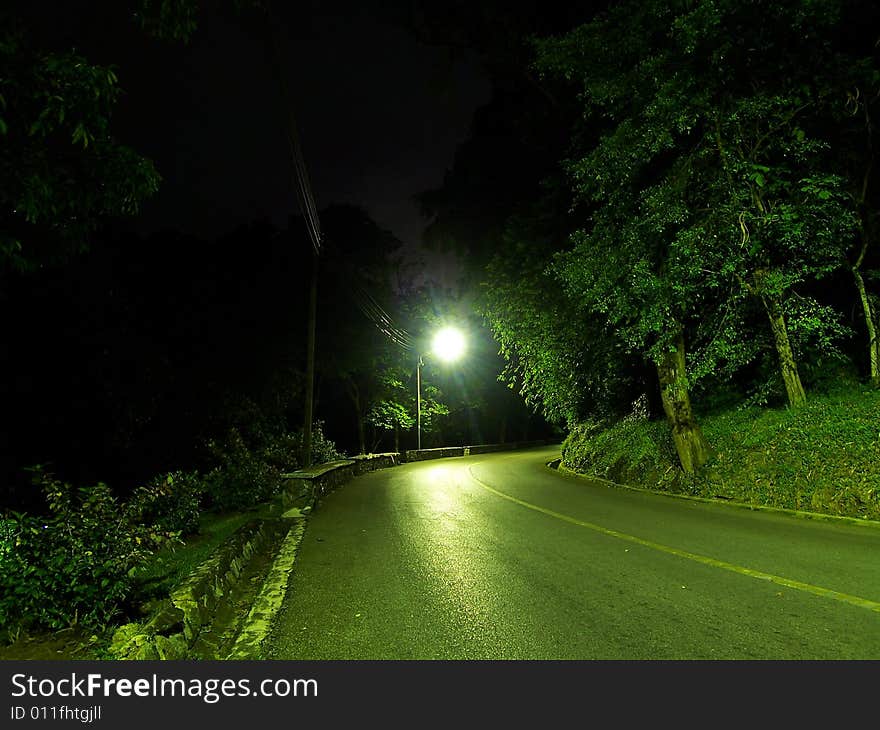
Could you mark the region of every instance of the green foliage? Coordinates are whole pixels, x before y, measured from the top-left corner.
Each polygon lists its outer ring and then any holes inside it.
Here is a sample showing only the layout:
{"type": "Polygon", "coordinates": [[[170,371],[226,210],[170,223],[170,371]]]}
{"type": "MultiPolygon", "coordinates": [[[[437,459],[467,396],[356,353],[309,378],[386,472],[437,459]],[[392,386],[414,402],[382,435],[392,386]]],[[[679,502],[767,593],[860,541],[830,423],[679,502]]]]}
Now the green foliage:
{"type": "MultiPolygon", "coordinates": [[[[577,201],[590,207],[591,221],[572,236],[572,249],[556,258],[555,269],[570,295],[592,313],[601,316],[630,348],[658,360],[681,323],[700,369],[690,373],[691,384],[722,366],[730,373],[754,359],[755,350],[737,346],[751,337],[738,326],[750,321],[735,311],[746,304],[745,293],[775,300],[785,300],[794,288],[840,268],[853,238],[855,220],[842,178],[829,170],[828,143],[817,136],[816,118],[823,108],[821,93],[806,82],[829,49],[812,43],[817,33],[830,32],[836,17],[836,3],[790,2],[751,8],[735,2],[707,2],[684,5],[653,2],[619,3],[592,22],[561,37],[541,40],[536,44],[541,72],[570,80],[584,102],[585,115],[602,133],[579,136],[567,165],[577,201]]],[[[819,326],[830,323],[830,316],[813,316],[805,324],[821,337],[819,326]]]]}
{"type": "MultiPolygon", "coordinates": [[[[204,486],[207,506],[218,511],[254,508],[276,495],[281,487],[280,474],[286,471],[294,471],[302,466],[302,431],[272,433],[252,428],[247,439],[237,427],[231,427],[222,440],[209,440],[206,445],[215,465],[204,475],[204,486]]],[[[312,464],[319,464],[344,458],[331,441],[324,436],[322,422],[317,422],[312,428],[312,464]]]]}
{"type": "Polygon", "coordinates": [[[582,423],[573,428],[563,443],[562,454],[565,465],[579,472],[586,473],[617,482],[643,484],[658,488],[675,489],[681,476],[668,427],[664,422],[625,418],[611,425],[594,422],[582,423]]]}
{"type": "MultiPolygon", "coordinates": [[[[200,507],[203,494],[215,510],[247,510],[271,498],[279,488],[279,472],[296,469],[300,464],[302,437],[300,433],[260,434],[260,442],[248,444],[237,429],[231,429],[223,442],[211,442],[217,465],[203,478],[196,472],[169,472],[135,489],[128,501],[121,505],[106,484],[76,488],[36,469],[34,481],[44,492],[49,512],[42,516],[11,512],[0,517],[0,629],[14,632],[23,627],[60,629],[77,623],[95,629],[112,620],[131,596],[136,585],[181,562],[169,557],[182,537],[198,531],[202,518],[200,507]],[[140,570],[158,549],[164,557],[151,560],[152,568],[140,570]]],[[[321,422],[313,430],[313,464],[342,458],[333,444],[324,437],[321,422]]]]}
{"type": "MultiPolygon", "coordinates": [[[[197,30],[201,3],[197,0],[137,0],[134,19],[147,34],[164,41],[187,43],[197,30]]],[[[263,0],[232,0],[228,3],[238,12],[248,9],[262,10],[267,6],[263,0]]]]}
{"type": "Polygon", "coordinates": [[[197,28],[198,10],[199,3],[195,0],[139,0],[139,6],[134,18],[144,31],[157,38],[169,41],[179,41],[188,42],[197,28]]]}
{"type": "Polygon", "coordinates": [[[830,392],[815,397],[802,409],[748,407],[723,410],[702,419],[702,428],[715,447],[717,456],[694,479],[671,479],[672,473],[667,471],[674,458],[668,447],[668,439],[653,421],[631,420],[608,427],[593,423],[584,424],[573,430],[563,446],[564,463],[575,470],[638,486],[688,492],[697,496],[722,498],[744,503],[880,520],[880,468],[876,457],[880,443],[880,391],[853,383],[838,383],[830,392]]]}
{"type": "MultiPolygon", "coordinates": [[[[375,374],[376,383],[372,393],[371,404],[365,415],[365,420],[380,429],[397,433],[411,429],[417,424],[416,403],[417,399],[415,391],[405,382],[406,374],[406,367],[400,364],[402,354],[398,354],[396,358],[386,358],[384,367],[375,374]]],[[[449,408],[442,400],[443,394],[437,386],[431,383],[426,383],[424,376],[421,385],[421,429],[423,433],[430,433],[438,428],[438,420],[449,414],[449,408]]],[[[427,365],[423,365],[423,376],[427,365]]]]}
{"type": "MultiPolygon", "coordinates": [[[[321,464],[346,458],[345,454],[338,450],[334,442],[327,438],[324,432],[324,425],[322,421],[316,421],[312,429],[311,458],[311,464],[321,464]]],[[[301,464],[302,433],[299,431],[294,434],[284,434],[277,439],[289,445],[287,465],[301,464]]]]}
{"type": "Polygon", "coordinates": [[[89,236],[103,217],[136,213],[142,200],[157,190],[160,178],[152,163],[112,138],[110,116],[120,93],[114,68],[95,65],[74,52],[42,52],[30,46],[25,34],[11,26],[0,34],[0,165],[0,263],[24,271],[49,263],[57,263],[86,248],[89,236]]]}
{"type": "Polygon", "coordinates": [[[440,420],[445,416],[448,416],[450,411],[448,406],[440,400],[442,394],[439,388],[433,385],[422,383],[421,406],[421,428],[424,433],[431,433],[439,427],[440,420]]]}
{"type": "Polygon", "coordinates": [[[411,428],[415,425],[415,418],[406,408],[403,404],[390,400],[383,400],[373,405],[367,416],[368,422],[385,431],[405,430],[411,428]]]}
{"type": "Polygon", "coordinates": [[[199,473],[175,471],[155,478],[146,485],[142,485],[134,491],[126,504],[127,516],[130,522],[147,526],[159,532],[186,535],[198,529],[200,516],[200,503],[204,487],[199,473]]]}
{"type": "Polygon", "coordinates": [[[34,483],[42,489],[48,506],[48,514],[41,516],[10,513],[3,518],[0,545],[0,629],[13,630],[22,625],[58,629],[78,623],[91,629],[104,625],[119,612],[121,604],[130,593],[132,571],[145,560],[152,550],[167,542],[171,537],[129,521],[127,513],[104,483],[77,489],[37,470],[34,483]]]}
{"type": "Polygon", "coordinates": [[[399,431],[411,429],[416,423],[414,397],[404,381],[404,369],[398,364],[393,364],[392,358],[387,358],[383,367],[376,373],[375,387],[372,392],[371,402],[364,419],[381,430],[393,432],[399,436],[399,431]]]}
{"type": "Polygon", "coordinates": [[[504,243],[488,266],[482,304],[483,311],[507,364],[500,378],[523,396],[527,404],[554,423],[574,424],[587,414],[613,410],[618,392],[627,388],[625,355],[615,341],[605,336],[601,323],[590,317],[577,301],[565,296],[551,274],[546,271],[548,257],[555,247],[553,237],[546,230],[550,217],[537,210],[532,218],[522,216],[510,220],[504,237],[504,243]],[[580,327],[566,326],[579,321],[580,327]]]}
{"type": "Polygon", "coordinates": [[[232,427],[221,441],[210,440],[207,445],[217,465],[205,475],[205,488],[208,505],[215,510],[244,509],[252,508],[274,496],[279,488],[279,469],[265,461],[258,452],[246,443],[238,429],[232,427]]]}

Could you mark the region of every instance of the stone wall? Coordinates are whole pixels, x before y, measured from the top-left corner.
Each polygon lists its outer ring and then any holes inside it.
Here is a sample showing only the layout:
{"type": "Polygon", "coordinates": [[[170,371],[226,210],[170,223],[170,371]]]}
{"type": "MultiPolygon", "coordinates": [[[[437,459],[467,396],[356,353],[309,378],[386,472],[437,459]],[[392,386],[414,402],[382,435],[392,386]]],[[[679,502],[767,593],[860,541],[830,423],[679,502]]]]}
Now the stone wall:
{"type": "Polygon", "coordinates": [[[520,449],[542,446],[558,443],[554,440],[535,440],[537,441],[513,442],[501,444],[490,444],[415,450],[409,450],[405,452],[405,458],[407,462],[449,457],[465,456],[520,449]]]}

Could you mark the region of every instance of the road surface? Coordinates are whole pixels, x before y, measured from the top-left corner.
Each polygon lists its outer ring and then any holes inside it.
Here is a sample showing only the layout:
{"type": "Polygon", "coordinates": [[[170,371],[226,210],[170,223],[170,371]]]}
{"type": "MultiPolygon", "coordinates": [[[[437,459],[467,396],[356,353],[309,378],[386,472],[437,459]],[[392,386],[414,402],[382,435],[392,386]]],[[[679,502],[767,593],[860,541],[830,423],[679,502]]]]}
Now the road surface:
{"type": "Polygon", "coordinates": [[[309,520],[285,600],[264,650],[272,659],[880,659],[880,528],[832,523],[675,498],[609,486],[554,471],[545,464],[560,452],[553,447],[413,463],[361,475],[328,496],[309,520]]]}

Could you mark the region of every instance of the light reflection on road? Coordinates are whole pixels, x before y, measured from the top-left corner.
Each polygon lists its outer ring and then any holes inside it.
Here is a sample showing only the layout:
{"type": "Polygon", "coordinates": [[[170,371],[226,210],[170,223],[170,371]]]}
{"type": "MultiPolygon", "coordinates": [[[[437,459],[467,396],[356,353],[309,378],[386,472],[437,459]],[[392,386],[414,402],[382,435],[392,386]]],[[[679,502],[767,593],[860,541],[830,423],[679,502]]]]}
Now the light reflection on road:
{"type": "Polygon", "coordinates": [[[464,465],[446,463],[429,466],[419,477],[418,500],[409,504],[417,512],[419,531],[413,534],[411,522],[400,525],[401,533],[408,535],[407,548],[421,568],[432,594],[428,600],[440,603],[453,623],[464,628],[452,649],[455,654],[469,658],[490,657],[505,658],[505,645],[497,628],[510,620],[492,589],[500,580],[509,580],[511,576],[499,577],[504,564],[488,558],[497,542],[492,533],[501,527],[487,517],[488,511],[477,508],[475,501],[483,502],[487,495],[476,488],[464,465]]]}

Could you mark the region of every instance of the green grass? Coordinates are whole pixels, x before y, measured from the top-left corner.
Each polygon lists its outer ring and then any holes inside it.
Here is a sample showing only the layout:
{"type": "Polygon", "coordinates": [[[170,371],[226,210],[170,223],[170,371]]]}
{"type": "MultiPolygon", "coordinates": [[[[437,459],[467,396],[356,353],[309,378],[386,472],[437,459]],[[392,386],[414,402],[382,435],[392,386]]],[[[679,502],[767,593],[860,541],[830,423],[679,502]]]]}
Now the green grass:
{"type": "Polygon", "coordinates": [[[170,590],[209,556],[212,552],[241,526],[254,519],[254,512],[233,512],[218,514],[207,512],[201,516],[199,532],[184,539],[184,544],[163,549],[151,557],[150,561],[140,568],[135,576],[138,587],[136,601],[143,602],[158,596],[166,596],[170,590]]]}
{"type": "Polygon", "coordinates": [[[634,485],[688,493],[700,496],[725,498],[741,502],[836,515],[880,520],[880,392],[865,385],[841,386],[824,395],[810,394],[808,405],[798,410],[763,408],[733,409],[701,417],[700,424],[716,455],[695,478],[685,478],[678,469],[667,426],[662,422],[629,421],[600,432],[596,427],[575,429],[563,445],[564,463],[575,470],[634,485]]]}

